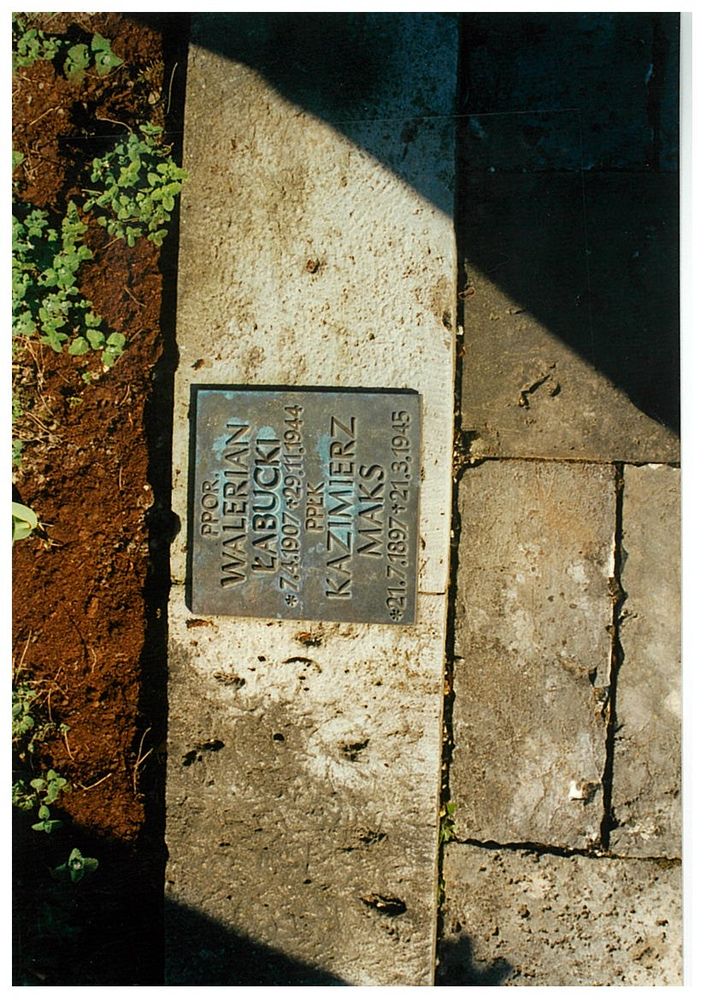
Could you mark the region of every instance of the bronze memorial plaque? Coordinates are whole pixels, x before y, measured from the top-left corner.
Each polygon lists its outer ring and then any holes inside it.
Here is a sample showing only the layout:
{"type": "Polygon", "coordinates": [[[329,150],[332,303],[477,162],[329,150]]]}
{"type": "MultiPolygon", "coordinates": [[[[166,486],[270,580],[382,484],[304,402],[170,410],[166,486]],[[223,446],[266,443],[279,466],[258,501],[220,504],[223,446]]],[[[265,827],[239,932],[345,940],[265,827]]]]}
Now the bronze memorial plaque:
{"type": "Polygon", "coordinates": [[[241,388],[232,386],[193,386],[191,405],[190,566],[186,600],[193,613],[280,619],[300,619],[402,624],[414,623],[416,607],[420,452],[420,396],[414,391],[241,388]]]}

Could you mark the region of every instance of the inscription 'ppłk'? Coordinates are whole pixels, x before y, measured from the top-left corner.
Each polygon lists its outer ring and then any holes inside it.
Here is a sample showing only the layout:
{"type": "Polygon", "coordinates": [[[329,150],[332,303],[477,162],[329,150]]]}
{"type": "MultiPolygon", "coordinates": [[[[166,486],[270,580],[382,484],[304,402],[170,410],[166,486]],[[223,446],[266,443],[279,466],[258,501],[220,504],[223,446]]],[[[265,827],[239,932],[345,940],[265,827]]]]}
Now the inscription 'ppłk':
{"type": "Polygon", "coordinates": [[[193,463],[190,472],[190,568],[186,597],[192,611],[199,614],[409,624],[415,621],[416,606],[420,453],[420,397],[414,392],[240,389],[226,386],[194,386],[192,392],[193,463]]]}

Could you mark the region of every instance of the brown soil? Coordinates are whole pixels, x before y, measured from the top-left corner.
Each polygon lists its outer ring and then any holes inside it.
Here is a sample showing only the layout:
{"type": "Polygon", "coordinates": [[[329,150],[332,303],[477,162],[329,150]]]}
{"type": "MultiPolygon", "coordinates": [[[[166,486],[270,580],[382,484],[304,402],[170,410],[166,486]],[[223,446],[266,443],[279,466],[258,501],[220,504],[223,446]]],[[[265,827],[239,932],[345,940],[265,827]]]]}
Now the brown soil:
{"type": "MultiPolygon", "coordinates": [[[[132,248],[94,225],[87,237],[95,256],[80,271],[81,290],[111,327],[126,334],[127,348],[112,369],[103,371],[98,354],[70,358],[30,338],[18,345],[13,362],[13,391],[24,409],[13,430],[25,445],[15,478],[15,496],[38,513],[42,529],[13,547],[13,661],[15,678],[29,683],[41,694],[38,712],[69,729],[44,740],[31,765],[36,769],[52,767],[71,782],[52,812],[64,821],[64,829],[48,835],[28,829],[35,816],[17,815],[15,826],[15,984],[133,984],[161,982],[163,744],[165,737],[165,630],[170,523],[169,488],[172,346],[170,339],[175,237],[161,251],[145,239],[132,248]],[[64,861],[73,847],[99,860],[98,870],[57,899],[48,869],[64,861]],[[81,377],[88,369],[99,377],[88,385],[81,377]],[[53,920],[46,917],[47,898],[55,911],[53,920]]],[[[56,66],[44,61],[18,71],[13,79],[13,147],[26,155],[15,184],[15,198],[62,212],[71,197],[79,201],[92,157],[110,147],[128,128],[147,121],[166,125],[170,142],[178,138],[179,89],[183,81],[188,23],[178,15],[150,18],[107,13],[32,15],[47,30],[83,42],[98,30],[126,62],[106,78],[89,73],[81,84],[67,82],[56,66]]]]}

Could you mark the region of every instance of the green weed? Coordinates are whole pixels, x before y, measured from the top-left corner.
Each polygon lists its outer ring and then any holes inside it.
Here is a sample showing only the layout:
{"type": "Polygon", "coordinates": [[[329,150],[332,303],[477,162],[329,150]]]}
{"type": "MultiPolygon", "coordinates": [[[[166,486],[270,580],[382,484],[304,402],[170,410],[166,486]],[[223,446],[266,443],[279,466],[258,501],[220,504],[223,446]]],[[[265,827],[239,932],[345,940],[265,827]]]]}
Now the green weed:
{"type": "Polygon", "coordinates": [[[61,49],[62,43],[59,38],[49,35],[38,29],[30,27],[24,19],[17,15],[13,15],[12,24],[12,47],[13,51],[12,62],[13,73],[17,68],[29,66],[39,60],[53,60],[61,49]]]}
{"type": "Polygon", "coordinates": [[[74,848],[71,852],[66,862],[53,869],[54,876],[61,880],[68,880],[74,883],[81,881],[86,875],[96,870],[99,864],[97,859],[83,856],[78,848],[74,848]]]}
{"type": "Polygon", "coordinates": [[[100,189],[87,189],[89,197],[84,204],[83,211],[97,210],[98,221],[111,235],[124,239],[131,248],[139,237],[145,236],[160,247],[167,233],[167,227],[187,173],[175,163],[171,156],[171,148],[160,141],[162,130],[159,126],[144,124],[139,127],[139,133],[132,132],[103,157],[94,159],[92,165],[91,182],[100,184],[100,189]]]}
{"type": "Polygon", "coordinates": [[[91,59],[89,50],[87,45],[81,43],[72,45],[67,49],[65,58],[63,64],[64,73],[67,79],[73,82],[78,82],[82,80],[90,64],[91,59]]]}
{"type": "Polygon", "coordinates": [[[90,46],[84,43],[74,44],[67,48],[63,66],[65,76],[72,82],[80,82],[84,77],[87,70],[93,65],[100,76],[104,76],[122,64],[123,60],[113,53],[109,40],[97,33],[91,39],[90,46]]]}
{"type": "MultiPolygon", "coordinates": [[[[12,542],[24,539],[30,535],[38,526],[38,519],[36,513],[30,508],[22,504],[12,501],[12,542]]],[[[13,459],[14,457],[14,444],[22,442],[13,442],[13,459]]],[[[13,706],[13,725],[14,723],[14,704],[13,706]]]]}
{"type": "Polygon", "coordinates": [[[123,63],[123,60],[116,55],[112,50],[110,41],[96,32],[91,39],[90,47],[96,70],[100,76],[105,76],[123,63]]]}
{"type": "Polygon", "coordinates": [[[80,218],[75,203],[70,201],[59,229],[52,226],[47,211],[16,202],[13,217],[12,303],[13,311],[13,334],[29,336],[39,332],[41,341],[59,353],[67,343],[70,354],[80,355],[92,350],[101,350],[103,364],[110,368],[122,351],[125,341],[124,334],[105,330],[102,318],[93,311],[92,303],[81,295],[78,286],[78,273],[82,263],[92,258],[92,252],[82,240],[87,227],[80,218]]]}
{"type": "Polygon", "coordinates": [[[29,683],[13,683],[12,694],[12,741],[14,757],[25,773],[14,781],[12,787],[12,804],[23,811],[37,811],[37,821],[31,826],[34,831],[50,833],[61,827],[63,822],[52,817],[50,806],[56,803],[61,793],[69,782],[52,768],[31,777],[33,770],[32,758],[42,743],[61,729],[52,721],[43,718],[38,694],[29,683]]]}
{"type": "Polygon", "coordinates": [[[446,802],[442,807],[440,814],[439,839],[442,844],[447,843],[455,838],[455,821],[454,817],[457,810],[457,804],[450,802],[446,802]]]}
{"type": "Polygon", "coordinates": [[[53,61],[58,58],[67,79],[73,82],[81,82],[87,72],[93,67],[99,76],[104,76],[122,64],[123,60],[113,52],[110,41],[98,33],[93,34],[89,44],[83,43],[72,44],[68,39],[48,34],[41,30],[31,26],[25,19],[17,15],[13,15],[13,73],[17,68],[29,66],[39,60],[53,61]]]}
{"type": "Polygon", "coordinates": [[[35,744],[45,738],[47,733],[47,725],[39,726],[36,720],[36,713],[33,708],[38,696],[32,687],[24,682],[12,688],[12,737],[13,745],[21,748],[20,753],[26,751],[31,754],[35,752],[35,744]]]}
{"type": "Polygon", "coordinates": [[[36,831],[50,833],[63,826],[62,821],[52,818],[49,806],[57,800],[61,792],[68,783],[66,779],[50,769],[46,772],[45,776],[32,779],[29,783],[36,793],[38,802],[38,821],[32,825],[32,829],[36,831]]]}

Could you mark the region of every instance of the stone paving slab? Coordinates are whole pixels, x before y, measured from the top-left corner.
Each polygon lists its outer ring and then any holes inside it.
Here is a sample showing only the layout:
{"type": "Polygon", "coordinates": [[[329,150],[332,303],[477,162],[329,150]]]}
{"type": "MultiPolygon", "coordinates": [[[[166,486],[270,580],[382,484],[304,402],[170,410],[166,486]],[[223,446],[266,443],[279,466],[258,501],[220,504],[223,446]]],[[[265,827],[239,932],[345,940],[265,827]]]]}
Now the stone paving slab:
{"type": "Polygon", "coordinates": [[[468,250],[465,262],[466,296],[464,303],[465,353],[463,365],[462,418],[464,429],[473,432],[473,456],[570,458],[595,461],[672,462],[679,460],[678,417],[679,369],[678,331],[677,186],[675,175],[548,173],[465,174],[467,210],[460,223],[468,250]]]}
{"type": "Polygon", "coordinates": [[[474,456],[571,458],[597,461],[678,462],[679,392],[678,173],[679,18],[676,14],[524,13],[473,13],[464,22],[460,128],[459,239],[466,279],[464,306],[465,349],[462,410],[463,428],[472,433],[474,456]]]}
{"type": "Polygon", "coordinates": [[[618,676],[616,709],[618,726],[615,745],[613,788],[613,812],[618,826],[611,834],[610,845],[613,852],[634,856],[681,857],[681,769],[680,470],[664,466],[624,467],[622,586],[626,595],[619,634],[624,656],[618,676]]]}
{"type": "Polygon", "coordinates": [[[504,146],[505,169],[526,167],[528,154],[541,169],[588,170],[677,170],[679,145],[679,15],[675,13],[643,13],[527,12],[473,14],[465,23],[463,72],[470,129],[486,128],[488,115],[522,116],[512,142],[504,146]],[[552,127],[547,128],[547,115],[572,118],[574,133],[568,135],[555,116],[552,127]]]}
{"type": "Polygon", "coordinates": [[[445,883],[444,928],[440,949],[440,983],[444,985],[582,986],[681,986],[682,968],[681,867],[657,861],[542,855],[521,851],[490,850],[454,842],[445,849],[444,869],[445,883]]]}
{"type": "Polygon", "coordinates": [[[456,607],[453,730],[455,744],[450,774],[450,798],[457,804],[456,827],[459,838],[504,843],[532,843],[585,848],[598,843],[603,812],[602,787],[606,748],[605,706],[610,678],[613,562],[616,490],[613,467],[575,463],[488,461],[465,472],[458,491],[461,523],[456,607]]]}
{"type": "Polygon", "coordinates": [[[446,15],[194,15],[186,100],[184,163],[191,177],[182,198],[177,338],[180,360],[175,379],[173,507],[183,522],[174,544],[170,603],[170,733],[167,753],[167,967],[170,984],[431,984],[434,970],[439,770],[452,468],[455,337],[454,120],[456,19],[446,15]],[[189,388],[194,384],[408,388],[420,393],[422,404],[419,570],[416,626],[326,623],[190,615],[185,603],[189,388]],[[312,17],[303,60],[293,59],[287,23],[301,34],[302,22],[312,17]],[[366,64],[330,64],[340,42],[364,55],[366,64]],[[339,69],[351,82],[351,94],[329,86],[339,69]],[[195,928],[204,927],[205,938],[194,955],[195,928]]]}

